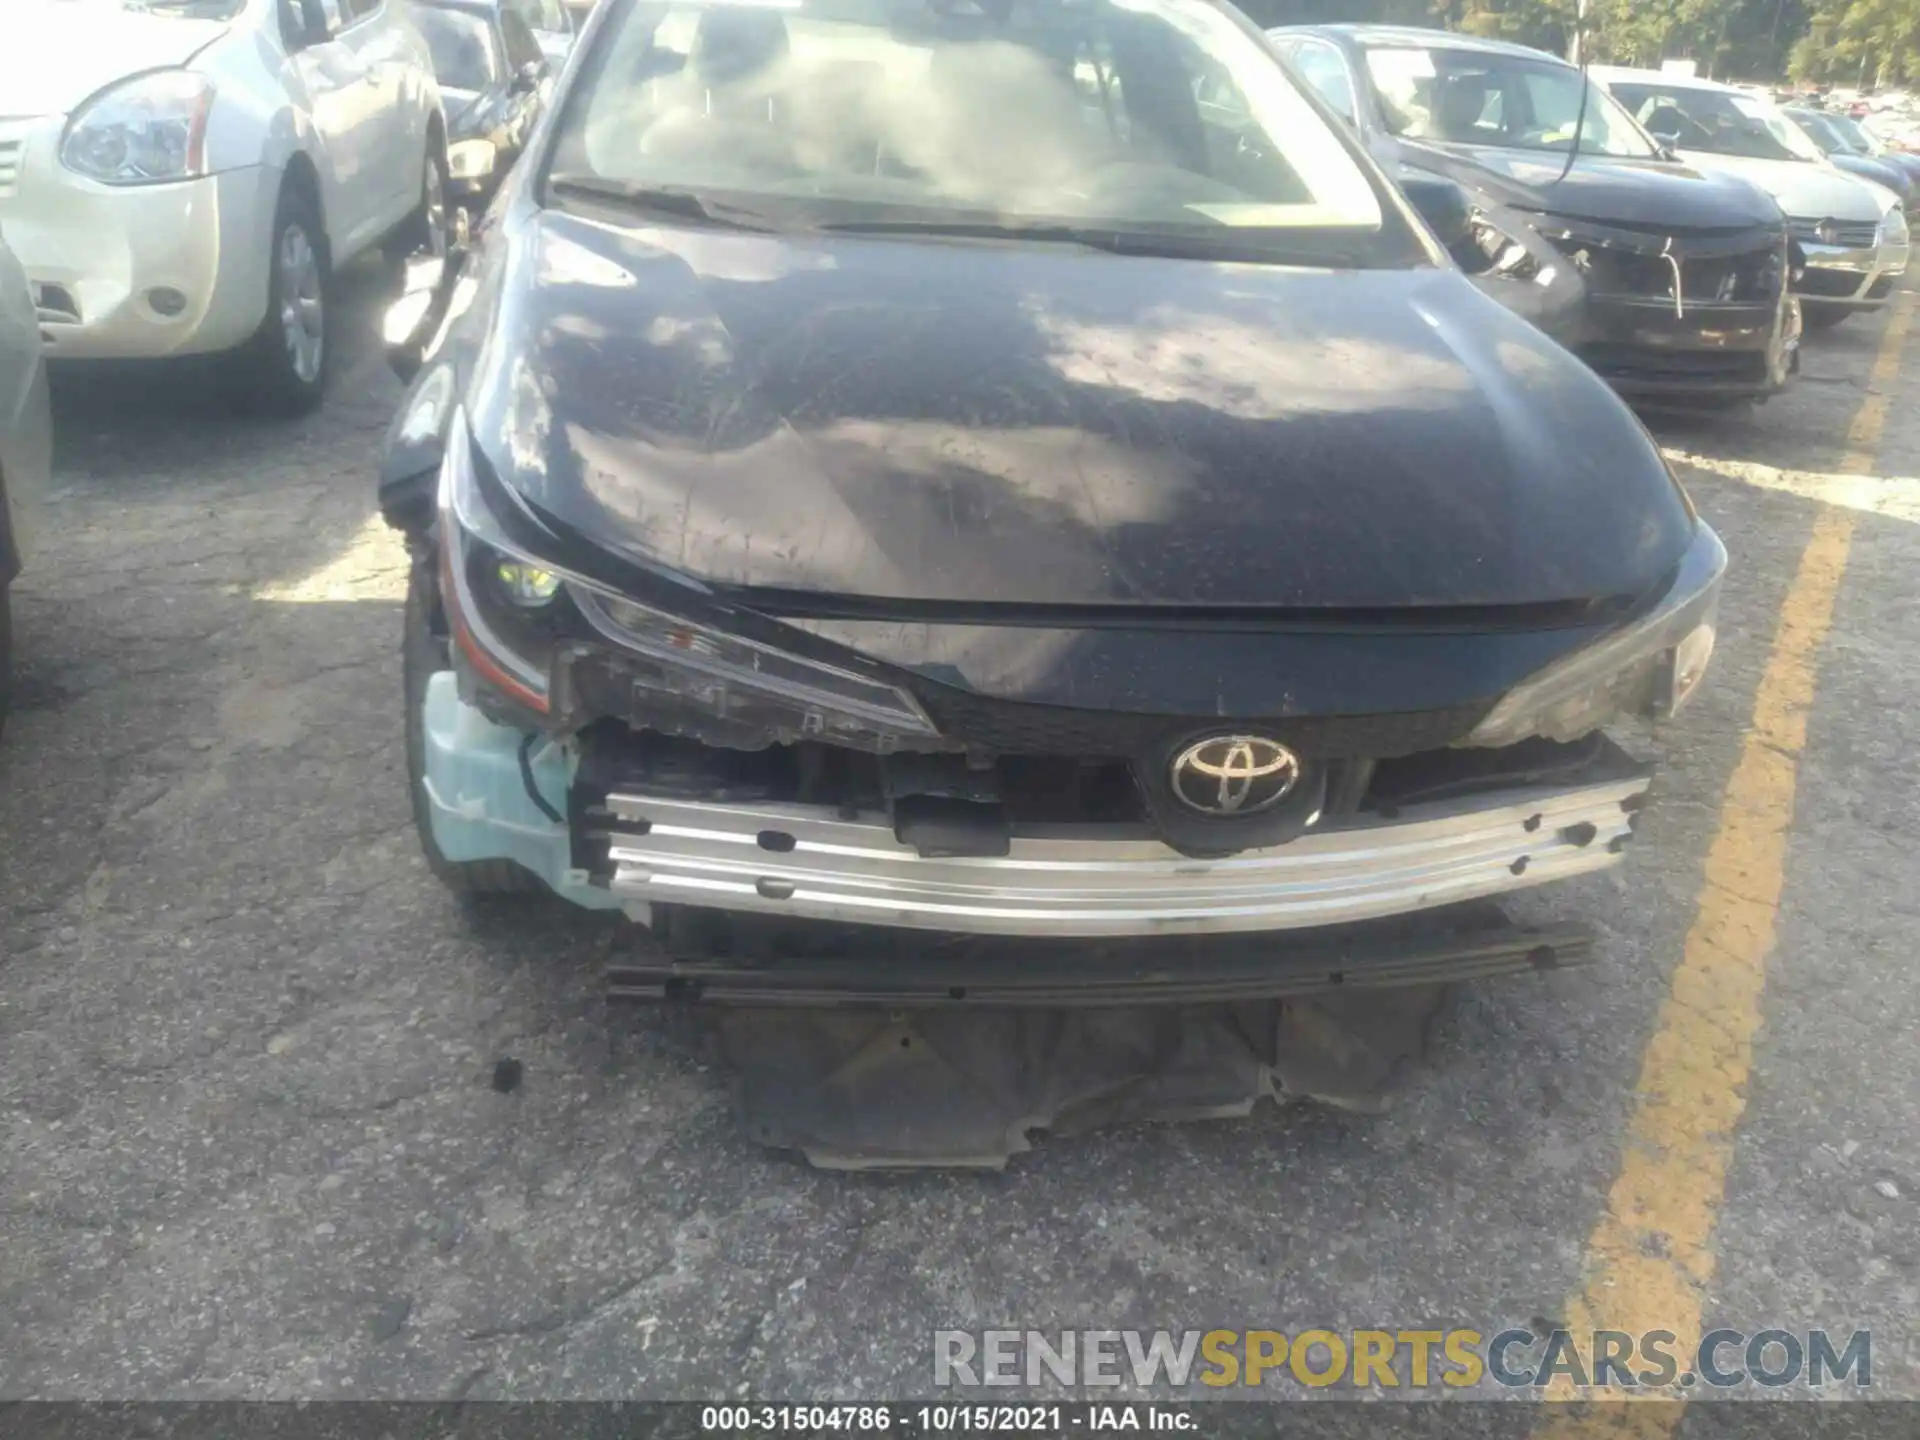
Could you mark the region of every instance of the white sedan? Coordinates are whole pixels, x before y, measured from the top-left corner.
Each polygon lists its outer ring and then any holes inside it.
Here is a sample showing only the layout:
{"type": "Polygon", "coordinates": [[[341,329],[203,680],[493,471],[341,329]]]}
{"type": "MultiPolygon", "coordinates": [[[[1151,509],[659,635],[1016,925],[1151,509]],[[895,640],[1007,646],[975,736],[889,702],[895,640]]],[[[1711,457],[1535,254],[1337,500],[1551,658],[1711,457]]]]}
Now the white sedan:
{"type": "Polygon", "coordinates": [[[57,359],[150,358],[232,352],[235,387],[262,408],[291,414],[317,405],[325,387],[330,351],[330,278],[337,267],[382,241],[398,252],[445,243],[445,122],[429,54],[396,0],[6,0],[0,26],[0,226],[28,275],[48,355],[57,359]]]}

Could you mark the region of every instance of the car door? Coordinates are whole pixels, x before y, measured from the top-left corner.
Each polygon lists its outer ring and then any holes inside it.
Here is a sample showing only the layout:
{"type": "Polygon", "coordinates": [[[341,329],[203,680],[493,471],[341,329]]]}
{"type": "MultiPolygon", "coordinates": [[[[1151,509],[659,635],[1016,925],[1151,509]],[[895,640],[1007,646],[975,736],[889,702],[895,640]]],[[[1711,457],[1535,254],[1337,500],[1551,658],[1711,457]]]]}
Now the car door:
{"type": "Polygon", "coordinates": [[[343,262],[364,245],[378,215],[377,108],[370,104],[371,88],[363,61],[345,38],[346,18],[338,0],[288,0],[281,6],[282,27],[287,33],[295,99],[302,99],[318,142],[316,160],[334,263],[343,262]]]}
{"type": "Polygon", "coordinates": [[[347,24],[341,39],[353,52],[364,73],[365,122],[371,139],[367,170],[371,224],[376,238],[411,213],[419,202],[425,146],[423,119],[412,82],[413,51],[399,13],[399,0],[340,0],[347,24]]]}

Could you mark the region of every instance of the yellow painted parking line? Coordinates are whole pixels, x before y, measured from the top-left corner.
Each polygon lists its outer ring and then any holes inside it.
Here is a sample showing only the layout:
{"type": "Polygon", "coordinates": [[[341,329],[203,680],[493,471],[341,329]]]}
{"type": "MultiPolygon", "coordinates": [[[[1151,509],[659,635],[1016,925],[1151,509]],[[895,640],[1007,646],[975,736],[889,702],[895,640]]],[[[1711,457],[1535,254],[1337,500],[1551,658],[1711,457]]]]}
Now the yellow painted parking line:
{"type": "MultiPolygon", "coordinates": [[[[1778,619],[1772,650],[1755,698],[1751,726],[1725,790],[1692,925],[1644,1053],[1635,1093],[1639,1099],[1604,1213],[1587,1241],[1585,1283],[1567,1304],[1566,1323],[1577,1337],[1600,1328],[1628,1332],[1671,1331],[1684,1367],[1701,1339],[1703,1295],[1714,1275],[1713,1231],[1746,1098],[1753,1038],[1761,1022],[1766,960],[1773,943],[1795,797],[1796,771],[1814,693],[1818,657],[1848,558],[1855,517],[1852,510],[1826,507],[1819,512],[1778,619]]],[[[1913,296],[1905,293],[1888,319],[1867,395],[1850,428],[1842,471],[1870,474],[1911,324],[1913,296]]],[[[1586,1440],[1602,1436],[1663,1440],[1674,1433],[1684,1409],[1669,1404],[1555,1410],[1534,1427],[1535,1440],[1586,1440]]],[[[1550,1399],[1598,1399],[1563,1382],[1547,1392],[1550,1399]]]]}

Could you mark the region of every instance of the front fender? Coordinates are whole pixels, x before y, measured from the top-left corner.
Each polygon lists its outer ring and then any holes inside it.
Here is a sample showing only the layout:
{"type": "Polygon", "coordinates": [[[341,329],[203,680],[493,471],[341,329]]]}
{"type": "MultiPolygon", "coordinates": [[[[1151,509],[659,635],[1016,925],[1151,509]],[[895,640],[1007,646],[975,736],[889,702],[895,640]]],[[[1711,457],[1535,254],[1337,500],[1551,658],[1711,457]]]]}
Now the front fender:
{"type": "Polygon", "coordinates": [[[457,408],[459,376],[455,365],[444,362],[430,364],[414,379],[382,443],[379,476],[379,505],[388,524],[410,536],[423,535],[433,520],[437,475],[445,452],[448,426],[457,408]]]}

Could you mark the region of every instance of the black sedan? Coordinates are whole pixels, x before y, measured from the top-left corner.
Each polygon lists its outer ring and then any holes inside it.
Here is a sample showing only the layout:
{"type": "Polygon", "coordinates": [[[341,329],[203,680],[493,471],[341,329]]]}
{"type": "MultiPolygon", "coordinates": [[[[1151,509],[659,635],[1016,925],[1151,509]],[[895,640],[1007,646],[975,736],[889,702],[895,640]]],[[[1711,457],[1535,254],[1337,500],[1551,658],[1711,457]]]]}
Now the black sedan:
{"type": "Polygon", "coordinates": [[[544,103],[551,65],[536,36],[516,7],[501,0],[409,0],[409,14],[429,46],[442,95],[449,133],[450,196],[469,213],[483,208],[523,149],[544,103]]]}
{"type": "Polygon", "coordinates": [[[1772,197],[1740,178],[1702,173],[1675,161],[1607,95],[1558,58],[1503,42],[1428,30],[1362,25],[1285,27],[1270,33],[1280,50],[1384,163],[1453,178],[1508,230],[1530,226],[1574,266],[1586,283],[1587,302],[1576,324],[1553,327],[1554,333],[1626,395],[1651,401],[1765,397],[1783,385],[1796,366],[1800,319],[1790,295],[1791,251],[1784,220],[1772,197]]]}
{"type": "Polygon", "coordinates": [[[1591,369],[1468,283],[1381,169],[1223,0],[1049,0],[1015,11],[912,0],[770,9],[714,0],[604,0],[551,109],[460,272],[408,294],[386,331],[410,387],[383,454],[382,509],[415,555],[404,634],[410,782],[421,841],[436,874],[463,892],[542,890],[644,920],[664,942],[615,971],[623,995],[986,1006],[1270,996],[1533,971],[1582,954],[1579,931],[1518,931],[1489,897],[1617,863],[1649,780],[1602,728],[1627,714],[1669,715],[1695,693],[1710,654],[1724,554],[1640,424],[1591,369]]]}

